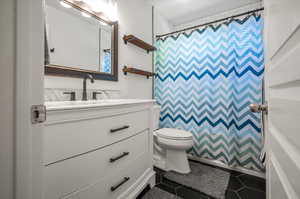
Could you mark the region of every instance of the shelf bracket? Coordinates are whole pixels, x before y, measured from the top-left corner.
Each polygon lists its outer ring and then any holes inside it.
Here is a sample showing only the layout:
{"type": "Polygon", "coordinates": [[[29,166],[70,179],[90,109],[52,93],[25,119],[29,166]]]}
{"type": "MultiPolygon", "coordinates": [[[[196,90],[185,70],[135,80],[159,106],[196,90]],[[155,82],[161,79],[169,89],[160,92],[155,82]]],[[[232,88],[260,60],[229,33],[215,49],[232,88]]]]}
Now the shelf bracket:
{"type": "Polygon", "coordinates": [[[155,77],[156,75],[157,74],[147,71],[141,70],[136,68],[124,66],[123,71],[124,75],[127,75],[127,73],[131,73],[144,76],[148,79],[152,76],[155,77]]]}

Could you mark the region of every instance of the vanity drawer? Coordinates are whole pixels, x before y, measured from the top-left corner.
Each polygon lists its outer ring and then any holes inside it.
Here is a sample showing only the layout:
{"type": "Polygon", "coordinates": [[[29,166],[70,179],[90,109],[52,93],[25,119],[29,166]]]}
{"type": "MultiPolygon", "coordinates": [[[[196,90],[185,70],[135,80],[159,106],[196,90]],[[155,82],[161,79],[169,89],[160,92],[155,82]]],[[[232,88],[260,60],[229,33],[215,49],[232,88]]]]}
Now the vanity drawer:
{"type": "Polygon", "coordinates": [[[141,111],[101,118],[92,118],[80,120],[59,122],[45,125],[44,134],[44,165],[48,165],[55,162],[79,155],[101,148],[129,137],[141,132],[149,127],[149,111],[146,110],[141,111]]]}
{"type": "Polygon", "coordinates": [[[128,199],[128,197],[123,195],[129,188],[135,188],[141,183],[137,181],[143,178],[143,174],[149,169],[152,168],[148,164],[148,157],[145,153],[135,158],[137,159],[133,160],[135,161],[130,162],[124,167],[113,174],[109,175],[108,176],[92,185],[79,190],[61,199],[128,199]]]}
{"type": "MultiPolygon", "coordinates": [[[[149,151],[149,131],[147,130],[127,139],[116,143],[99,150],[98,150],[54,164],[48,166],[44,168],[45,182],[44,199],[56,199],[61,198],[75,191],[96,183],[109,176],[113,176],[121,170],[125,168],[128,169],[128,164],[133,164],[133,167],[148,161],[140,162],[141,158],[147,158],[149,151]],[[136,159],[139,156],[140,160],[136,159]]],[[[117,180],[121,177],[116,177],[111,180],[117,180]]],[[[108,179],[105,183],[109,183],[108,179]]]]}

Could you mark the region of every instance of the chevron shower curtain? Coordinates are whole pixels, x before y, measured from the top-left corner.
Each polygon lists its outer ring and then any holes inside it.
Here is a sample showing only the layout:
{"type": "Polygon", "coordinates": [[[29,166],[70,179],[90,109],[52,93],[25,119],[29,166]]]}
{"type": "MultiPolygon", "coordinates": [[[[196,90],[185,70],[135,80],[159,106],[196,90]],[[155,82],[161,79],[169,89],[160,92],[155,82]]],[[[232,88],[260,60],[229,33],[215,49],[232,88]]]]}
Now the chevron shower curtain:
{"type": "Polygon", "coordinates": [[[157,51],[155,55],[155,68],[157,75],[155,82],[155,98],[161,106],[160,127],[177,128],[187,130],[193,133],[194,145],[190,153],[201,158],[220,161],[232,167],[240,166],[249,169],[260,171],[264,170],[259,158],[262,146],[261,120],[260,115],[249,111],[248,107],[249,103],[262,103],[262,85],[264,69],[263,34],[263,19],[260,14],[256,13],[241,19],[236,19],[220,24],[212,25],[179,34],[157,39],[156,43],[157,51]]]}
{"type": "Polygon", "coordinates": [[[110,51],[105,51],[107,52],[104,52],[103,56],[103,60],[101,65],[102,69],[101,67],[101,72],[107,73],[111,73],[112,66],[111,65],[111,55],[110,51]]]}

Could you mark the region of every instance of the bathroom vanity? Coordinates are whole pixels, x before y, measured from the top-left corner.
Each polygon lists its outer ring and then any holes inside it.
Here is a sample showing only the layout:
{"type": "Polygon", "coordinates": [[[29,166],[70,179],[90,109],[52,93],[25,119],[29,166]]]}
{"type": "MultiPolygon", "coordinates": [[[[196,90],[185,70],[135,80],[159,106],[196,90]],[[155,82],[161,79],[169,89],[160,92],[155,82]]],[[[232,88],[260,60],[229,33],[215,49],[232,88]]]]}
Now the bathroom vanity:
{"type": "Polygon", "coordinates": [[[46,103],[47,111],[47,119],[45,126],[43,139],[44,191],[44,199],[128,199],[135,198],[146,185],[154,186],[155,180],[152,159],[153,152],[152,123],[152,111],[154,100],[96,100],[94,101],[56,102],[50,102],[46,103]]]}

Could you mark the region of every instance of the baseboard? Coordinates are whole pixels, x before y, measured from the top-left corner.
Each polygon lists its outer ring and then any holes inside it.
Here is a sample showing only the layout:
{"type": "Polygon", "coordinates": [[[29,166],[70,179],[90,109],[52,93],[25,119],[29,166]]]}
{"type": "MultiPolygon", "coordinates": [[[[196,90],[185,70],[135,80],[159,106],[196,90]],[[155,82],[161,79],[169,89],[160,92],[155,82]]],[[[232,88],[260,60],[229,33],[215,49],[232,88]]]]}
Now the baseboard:
{"type": "Polygon", "coordinates": [[[227,165],[221,162],[216,160],[212,160],[196,157],[192,155],[188,155],[188,158],[191,160],[198,161],[207,164],[223,168],[230,170],[232,170],[236,171],[250,175],[251,175],[262,178],[266,179],[265,173],[263,173],[247,169],[246,169],[242,167],[233,167],[235,168],[230,167],[227,165]]]}
{"type": "Polygon", "coordinates": [[[151,188],[155,186],[155,173],[153,170],[153,168],[148,168],[144,173],[142,176],[140,176],[138,180],[122,194],[120,196],[119,195],[117,199],[135,199],[143,190],[147,185],[150,185],[151,188]]]}

